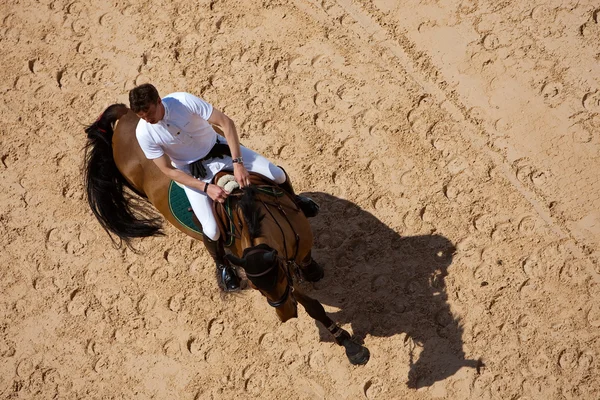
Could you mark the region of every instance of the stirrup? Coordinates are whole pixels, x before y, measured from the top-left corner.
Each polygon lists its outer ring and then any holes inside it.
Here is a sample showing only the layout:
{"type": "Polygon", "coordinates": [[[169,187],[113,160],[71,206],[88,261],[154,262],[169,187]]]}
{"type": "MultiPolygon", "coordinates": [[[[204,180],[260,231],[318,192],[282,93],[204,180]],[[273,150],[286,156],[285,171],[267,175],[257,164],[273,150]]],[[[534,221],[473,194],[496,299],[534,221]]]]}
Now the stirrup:
{"type": "Polygon", "coordinates": [[[240,290],[240,280],[234,268],[230,265],[218,264],[217,267],[218,283],[221,288],[226,292],[232,292],[240,290]]]}
{"type": "Polygon", "coordinates": [[[295,200],[299,208],[300,208],[307,218],[311,218],[316,216],[319,212],[320,206],[313,200],[309,197],[304,196],[296,195],[295,200]]]}

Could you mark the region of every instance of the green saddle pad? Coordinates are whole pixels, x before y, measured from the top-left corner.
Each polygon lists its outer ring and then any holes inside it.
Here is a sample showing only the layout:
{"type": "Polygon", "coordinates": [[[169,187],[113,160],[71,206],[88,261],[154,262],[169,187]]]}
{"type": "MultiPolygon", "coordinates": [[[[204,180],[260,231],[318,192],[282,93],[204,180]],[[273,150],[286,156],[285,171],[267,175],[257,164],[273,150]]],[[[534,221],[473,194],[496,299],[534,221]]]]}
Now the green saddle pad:
{"type": "MultiPolygon", "coordinates": [[[[197,227],[192,218],[193,212],[189,211],[191,205],[183,188],[182,188],[172,180],[169,187],[169,207],[172,214],[180,223],[195,232],[202,235],[202,231],[197,227]]],[[[274,187],[259,187],[257,191],[276,197],[280,197],[284,195],[284,193],[281,189],[274,187]]],[[[234,231],[232,227],[228,227],[228,231],[231,231],[226,242],[226,246],[233,244],[234,236],[234,231]]],[[[228,198],[225,204],[225,208],[228,214],[232,214],[230,203],[228,198]]]]}
{"type": "Polygon", "coordinates": [[[193,212],[189,211],[191,206],[183,188],[182,188],[172,180],[169,187],[169,207],[172,214],[179,222],[198,234],[202,234],[202,231],[194,223],[192,218],[193,212]]]}

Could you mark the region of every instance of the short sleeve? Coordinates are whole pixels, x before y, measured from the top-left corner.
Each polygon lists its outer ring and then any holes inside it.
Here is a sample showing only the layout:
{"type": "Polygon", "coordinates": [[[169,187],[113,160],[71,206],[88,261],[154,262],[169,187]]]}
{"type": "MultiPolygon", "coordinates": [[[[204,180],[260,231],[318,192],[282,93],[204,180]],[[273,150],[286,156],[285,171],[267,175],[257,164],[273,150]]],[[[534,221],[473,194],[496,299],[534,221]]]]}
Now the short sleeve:
{"type": "Polygon", "coordinates": [[[152,138],[148,131],[147,127],[143,126],[142,124],[138,124],[136,131],[136,137],[140,146],[146,157],[146,158],[151,160],[159,158],[165,154],[163,150],[152,138]]]}
{"type": "Polygon", "coordinates": [[[185,98],[185,104],[190,110],[194,114],[198,115],[205,120],[209,119],[211,115],[213,110],[213,106],[209,103],[202,99],[198,97],[188,93],[186,93],[185,98]]]}

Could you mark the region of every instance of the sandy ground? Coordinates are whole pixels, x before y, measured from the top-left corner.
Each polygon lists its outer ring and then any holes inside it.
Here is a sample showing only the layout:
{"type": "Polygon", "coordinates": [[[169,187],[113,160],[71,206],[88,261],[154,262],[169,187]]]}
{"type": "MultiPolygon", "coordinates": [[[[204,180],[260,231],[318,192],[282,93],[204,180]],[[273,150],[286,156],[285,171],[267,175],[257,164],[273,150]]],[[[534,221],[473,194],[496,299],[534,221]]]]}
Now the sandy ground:
{"type": "Polygon", "coordinates": [[[2,266],[0,280],[0,398],[81,399],[407,399],[596,399],[600,390],[600,10],[591,0],[498,2],[490,0],[354,1],[349,0],[211,1],[114,0],[107,2],[52,0],[12,0],[0,4],[0,122],[0,238],[2,266]],[[163,93],[188,90],[206,99],[235,119],[244,143],[286,167],[299,190],[312,193],[322,204],[322,213],[311,221],[315,232],[315,256],[326,268],[326,278],[308,289],[344,327],[363,339],[373,355],[367,366],[355,367],[302,310],[298,319],[282,325],[257,291],[221,299],[203,246],[168,226],[167,237],[139,241],[139,253],[115,249],[85,203],[81,172],[84,128],[109,104],[126,101],[129,88],[149,80],[163,93]]]}

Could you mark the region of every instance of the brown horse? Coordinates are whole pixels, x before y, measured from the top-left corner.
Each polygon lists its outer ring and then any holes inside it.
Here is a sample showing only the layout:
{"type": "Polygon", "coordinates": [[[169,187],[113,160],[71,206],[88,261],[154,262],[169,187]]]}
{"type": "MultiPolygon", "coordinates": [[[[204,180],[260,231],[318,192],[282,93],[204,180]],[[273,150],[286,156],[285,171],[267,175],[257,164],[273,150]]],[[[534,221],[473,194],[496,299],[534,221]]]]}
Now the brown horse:
{"type": "MultiPolygon", "coordinates": [[[[348,332],[341,328],[327,316],[323,307],[319,302],[303,294],[294,284],[294,276],[303,276],[308,280],[318,280],[322,275],[322,270],[312,259],[310,253],[313,238],[309,222],[291,198],[275,187],[252,185],[236,195],[232,193],[230,204],[234,212],[228,217],[239,232],[233,234],[235,241],[229,247],[231,254],[227,258],[234,264],[243,268],[252,285],[264,295],[282,322],[297,316],[297,301],[303,306],[311,317],[323,324],[333,336],[338,344],[344,346],[350,362],[354,364],[365,364],[369,358],[369,350],[353,340],[348,332]]],[[[84,170],[88,201],[93,213],[117,245],[130,245],[132,239],[157,235],[161,235],[161,219],[153,217],[147,202],[151,203],[168,221],[184,233],[197,239],[201,239],[201,235],[180,222],[173,214],[169,206],[168,193],[171,182],[152,161],[146,158],[137,142],[135,131],[139,118],[123,104],[115,104],[108,107],[93,124],[86,128],[88,139],[85,149],[85,161],[84,170]]]]}

